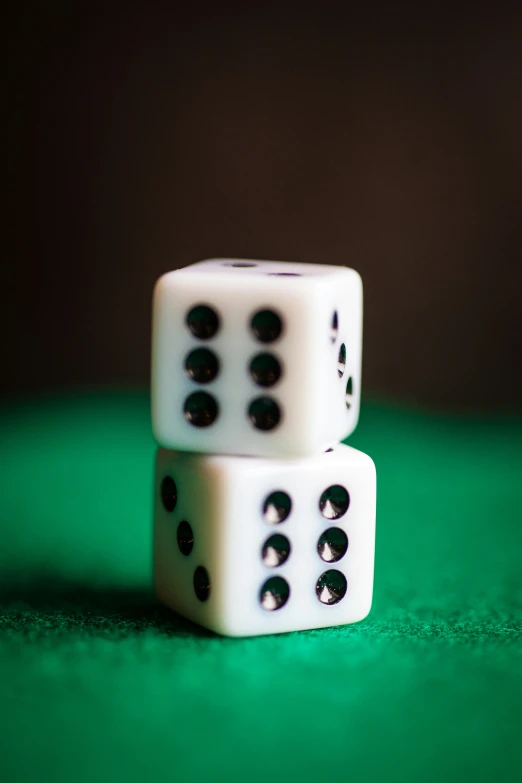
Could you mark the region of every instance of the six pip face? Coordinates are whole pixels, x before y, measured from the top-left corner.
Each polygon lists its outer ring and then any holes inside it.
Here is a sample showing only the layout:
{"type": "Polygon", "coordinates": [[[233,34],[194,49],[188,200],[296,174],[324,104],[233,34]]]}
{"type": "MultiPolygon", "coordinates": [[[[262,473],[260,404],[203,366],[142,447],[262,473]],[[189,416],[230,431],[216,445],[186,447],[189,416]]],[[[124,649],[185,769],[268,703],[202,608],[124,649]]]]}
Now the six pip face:
{"type": "Polygon", "coordinates": [[[358,418],[362,308],[362,291],[358,275],[353,270],[297,264],[274,264],[270,262],[230,262],[215,260],[164,275],[156,286],[154,305],[152,388],[153,429],[158,443],[167,447],[191,451],[268,456],[296,456],[314,454],[325,444],[343,439],[355,426],[358,418]]]}
{"type": "MultiPolygon", "coordinates": [[[[342,527],[330,526],[314,538],[313,532],[308,543],[309,549],[314,549],[319,559],[330,566],[344,558],[348,549],[348,535],[342,527]]],[[[342,571],[337,568],[323,566],[327,569],[317,577],[310,573],[310,580],[314,581],[315,594],[320,603],[331,606],[343,600],[346,594],[348,585],[346,577],[342,571]]],[[[346,520],[340,521],[349,509],[350,497],[348,491],[343,485],[335,484],[325,488],[319,498],[318,506],[321,514],[328,523],[345,524],[346,520]]],[[[267,537],[261,548],[261,559],[264,566],[271,569],[278,569],[287,562],[292,551],[291,534],[285,525],[285,535],[282,528],[267,537]]],[[[270,612],[281,609],[288,602],[291,592],[289,579],[281,575],[274,575],[265,580],[259,589],[259,601],[263,609],[270,612]]],[[[264,521],[270,525],[281,525],[289,520],[293,505],[290,495],[282,490],[276,490],[267,496],[262,507],[264,521]]]]}
{"type": "MultiPolygon", "coordinates": [[[[277,401],[266,393],[262,393],[264,389],[269,389],[278,383],[282,374],[282,362],[275,353],[269,352],[269,346],[279,340],[283,330],[283,319],[274,309],[263,309],[255,311],[250,319],[249,328],[254,339],[267,348],[253,354],[248,364],[248,371],[254,383],[260,387],[260,395],[249,402],[246,413],[253,427],[262,431],[270,431],[277,427],[281,419],[281,408],[277,401]]],[[[191,392],[185,399],[183,405],[183,413],[187,422],[195,427],[201,428],[212,426],[220,414],[220,406],[216,397],[208,389],[191,392]]],[[[220,370],[221,364],[218,354],[210,346],[192,349],[185,358],[184,369],[190,380],[201,386],[205,386],[216,379],[220,370]]],[[[189,310],[186,317],[186,326],[195,339],[207,342],[216,336],[222,319],[213,307],[207,304],[198,304],[189,310]]]]}

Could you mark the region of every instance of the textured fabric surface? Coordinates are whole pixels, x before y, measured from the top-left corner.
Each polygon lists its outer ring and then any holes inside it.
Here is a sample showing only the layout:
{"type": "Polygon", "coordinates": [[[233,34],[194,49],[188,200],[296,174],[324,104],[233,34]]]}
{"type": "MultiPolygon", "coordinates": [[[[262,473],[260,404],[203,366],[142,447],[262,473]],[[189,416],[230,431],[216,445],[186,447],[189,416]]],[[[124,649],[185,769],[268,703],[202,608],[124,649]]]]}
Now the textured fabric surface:
{"type": "Polygon", "coordinates": [[[222,639],[160,608],[150,593],[150,515],[153,451],[146,397],[138,394],[114,394],[5,406],[0,415],[0,750],[0,778],[7,781],[210,780],[286,781],[290,780],[515,781],[522,775],[521,545],[522,541],[522,421],[513,419],[455,419],[367,404],[359,427],[349,443],[373,456],[379,473],[375,599],[369,619],[353,626],[250,639],[222,639]]]}

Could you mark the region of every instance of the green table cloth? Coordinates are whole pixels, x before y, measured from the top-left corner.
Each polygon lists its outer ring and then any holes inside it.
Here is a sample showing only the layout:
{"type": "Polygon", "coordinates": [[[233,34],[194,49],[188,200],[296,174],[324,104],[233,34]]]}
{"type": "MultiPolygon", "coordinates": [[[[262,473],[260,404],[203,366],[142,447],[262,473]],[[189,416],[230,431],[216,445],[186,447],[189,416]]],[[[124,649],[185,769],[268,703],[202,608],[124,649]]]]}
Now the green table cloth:
{"type": "Polygon", "coordinates": [[[154,453],[147,397],[137,391],[4,403],[0,416],[0,779],[7,781],[276,781],[520,781],[522,774],[521,544],[522,540],[522,419],[514,417],[462,417],[416,412],[376,403],[363,405],[360,426],[348,442],[374,457],[378,478],[377,546],[374,606],[369,617],[358,625],[257,638],[229,639],[218,637],[159,607],[150,591],[152,469],[154,453]]]}

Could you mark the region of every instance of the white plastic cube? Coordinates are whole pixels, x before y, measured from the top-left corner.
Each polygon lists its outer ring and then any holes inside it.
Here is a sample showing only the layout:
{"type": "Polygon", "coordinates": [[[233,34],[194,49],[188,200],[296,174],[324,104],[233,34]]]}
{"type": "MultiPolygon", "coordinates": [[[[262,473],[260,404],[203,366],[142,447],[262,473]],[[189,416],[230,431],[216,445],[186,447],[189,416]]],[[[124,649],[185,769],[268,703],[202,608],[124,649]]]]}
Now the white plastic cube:
{"type": "Polygon", "coordinates": [[[345,267],[295,263],[214,259],[162,275],[155,287],[153,306],[152,374],[152,408],[153,430],[157,442],[164,447],[185,451],[263,456],[309,456],[319,453],[325,446],[342,440],[354,430],[358,421],[361,383],[362,285],[358,272],[345,267]]]}
{"type": "Polygon", "coordinates": [[[262,458],[183,454],[163,449],[158,449],[155,481],[154,574],[156,594],[169,607],[189,619],[223,635],[236,636],[260,635],[352,623],[364,619],[371,607],[373,584],[376,498],[376,476],[373,461],[364,453],[341,444],[313,458],[267,460],[262,458]]]}

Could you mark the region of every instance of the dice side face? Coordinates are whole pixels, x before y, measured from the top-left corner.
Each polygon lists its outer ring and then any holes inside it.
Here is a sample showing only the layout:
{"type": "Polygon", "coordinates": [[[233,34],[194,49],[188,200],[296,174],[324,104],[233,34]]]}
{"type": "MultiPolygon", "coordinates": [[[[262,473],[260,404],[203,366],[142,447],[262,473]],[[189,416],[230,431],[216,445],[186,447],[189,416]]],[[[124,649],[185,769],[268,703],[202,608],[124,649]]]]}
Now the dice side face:
{"type": "Polygon", "coordinates": [[[222,488],[219,471],[208,467],[204,458],[158,449],[156,459],[154,489],[154,585],[157,596],[169,607],[190,620],[209,628],[214,628],[224,610],[223,582],[220,574],[222,554],[222,548],[226,542],[226,533],[222,528],[226,516],[222,514],[220,500],[222,488]]]}
{"type": "Polygon", "coordinates": [[[315,457],[296,460],[252,460],[250,467],[243,458],[239,470],[230,458],[226,465],[227,479],[223,502],[227,509],[228,526],[228,545],[222,553],[223,610],[214,629],[223,634],[233,636],[259,635],[325,627],[356,622],[367,616],[372,603],[375,540],[376,478],[374,463],[367,455],[343,445],[336,445],[333,450],[315,457]],[[282,499],[282,492],[290,499],[290,510],[286,517],[289,504],[282,499]],[[344,489],[349,500],[346,510],[344,489]],[[270,505],[269,498],[279,497],[270,505]]]}
{"type": "Polygon", "coordinates": [[[215,258],[163,276],[156,285],[153,312],[152,381],[152,412],[154,437],[163,446],[187,451],[264,456],[301,456],[316,454],[323,444],[342,439],[354,428],[358,413],[362,303],[362,289],[358,273],[344,268],[280,262],[239,262],[215,258]],[[203,338],[192,332],[188,323],[194,308],[208,307],[216,318],[203,338]],[[356,391],[349,411],[345,402],[346,376],[340,379],[337,374],[338,354],[343,340],[347,349],[347,368],[356,391]],[[206,377],[195,379],[190,363],[202,353],[207,356],[206,377]],[[336,312],[339,325],[336,340],[331,340],[332,318],[336,312]],[[200,426],[194,425],[190,405],[195,403],[200,426]],[[259,313],[269,320],[256,324],[259,313]],[[276,317],[276,325],[270,323],[270,313],[276,317]],[[277,318],[281,329],[277,334],[277,318]]]}
{"type": "Polygon", "coordinates": [[[321,419],[321,447],[342,440],[355,430],[359,417],[361,390],[363,303],[363,290],[361,277],[355,270],[339,267],[328,280],[328,287],[319,303],[317,318],[319,324],[330,324],[327,342],[321,334],[322,342],[317,352],[320,358],[317,367],[319,374],[319,388],[317,392],[317,398],[320,402],[316,415],[321,419]]]}

